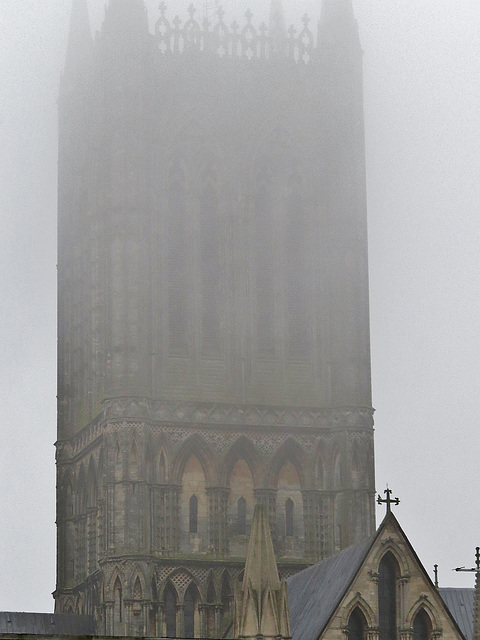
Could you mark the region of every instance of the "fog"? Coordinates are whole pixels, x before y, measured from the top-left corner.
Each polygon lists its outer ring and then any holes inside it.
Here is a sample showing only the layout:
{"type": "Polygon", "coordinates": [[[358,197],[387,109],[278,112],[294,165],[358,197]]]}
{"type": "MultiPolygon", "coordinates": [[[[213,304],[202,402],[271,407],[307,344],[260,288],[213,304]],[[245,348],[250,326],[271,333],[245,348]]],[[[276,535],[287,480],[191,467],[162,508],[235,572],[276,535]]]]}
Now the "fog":
{"type": "MultiPolygon", "coordinates": [[[[480,517],[476,494],[479,478],[480,422],[477,409],[480,384],[479,208],[480,196],[480,2],[473,0],[354,0],[364,54],[367,167],[369,215],[371,322],[373,401],[376,411],[376,478],[379,492],[388,484],[401,501],[395,512],[429,574],[438,562],[441,586],[473,586],[473,576],[451,573],[452,566],[473,566],[475,547],[480,544],[480,517]]],[[[2,438],[0,474],[0,610],[52,611],[55,582],[55,492],[54,443],[56,435],[56,128],[58,83],[64,60],[70,10],[70,0],[0,0],[0,209],[1,223],[0,248],[3,264],[0,274],[2,368],[0,379],[2,410],[2,438]]],[[[299,26],[306,10],[316,25],[321,0],[284,0],[287,22],[299,26]]],[[[268,18],[268,1],[224,0],[227,17],[240,19],[250,5],[258,21],[268,18]]],[[[99,30],[105,4],[102,0],[88,0],[93,29],[99,30]]],[[[170,0],[170,14],[185,16],[189,0],[170,0]]],[[[157,0],[147,2],[152,24],[158,15],[157,0]]],[[[378,508],[377,523],[385,510],[378,508]]]]}

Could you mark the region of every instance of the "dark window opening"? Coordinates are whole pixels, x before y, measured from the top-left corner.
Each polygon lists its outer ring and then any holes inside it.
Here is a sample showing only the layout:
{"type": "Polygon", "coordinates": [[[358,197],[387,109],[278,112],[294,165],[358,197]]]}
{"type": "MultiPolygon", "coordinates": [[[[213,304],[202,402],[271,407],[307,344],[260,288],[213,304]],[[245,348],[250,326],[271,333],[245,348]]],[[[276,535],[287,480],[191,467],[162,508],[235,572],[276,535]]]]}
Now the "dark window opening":
{"type": "Polygon", "coordinates": [[[195,596],[192,585],[190,586],[187,591],[185,595],[184,602],[184,616],[185,638],[194,638],[195,624],[195,596]]]}
{"type": "Polygon", "coordinates": [[[176,593],[172,585],[168,585],[165,591],[164,599],[165,599],[166,630],[166,635],[168,638],[172,638],[176,637],[176,610],[177,608],[176,593]]]}
{"type": "Polygon", "coordinates": [[[367,626],[365,618],[363,614],[357,606],[351,614],[348,623],[348,640],[365,640],[366,636],[366,630],[367,626]]]}
{"type": "Polygon", "coordinates": [[[396,607],[396,600],[397,580],[399,573],[398,564],[392,553],[388,552],[382,559],[379,566],[378,587],[379,609],[379,636],[380,640],[396,640],[397,636],[396,607]]]}
{"type": "Polygon", "coordinates": [[[429,640],[431,633],[431,625],[429,617],[425,610],[421,609],[417,614],[414,619],[413,624],[413,640],[429,640]]]}
{"type": "Polygon", "coordinates": [[[196,496],[191,496],[189,504],[189,533],[198,533],[198,500],[196,496]]]}

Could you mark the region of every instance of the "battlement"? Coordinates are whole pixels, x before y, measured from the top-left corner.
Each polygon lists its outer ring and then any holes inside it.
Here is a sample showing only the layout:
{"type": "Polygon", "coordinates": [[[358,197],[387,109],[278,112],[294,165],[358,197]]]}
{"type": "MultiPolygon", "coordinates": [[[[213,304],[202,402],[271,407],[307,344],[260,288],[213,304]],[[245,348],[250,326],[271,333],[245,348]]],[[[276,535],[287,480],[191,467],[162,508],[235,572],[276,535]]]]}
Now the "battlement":
{"type": "Polygon", "coordinates": [[[278,58],[285,58],[300,64],[309,64],[316,52],[314,35],[309,27],[310,19],[306,13],[302,19],[303,28],[299,32],[293,25],[287,30],[278,27],[271,29],[263,21],[257,28],[253,23],[253,14],[249,9],[245,15],[245,23],[242,27],[236,20],[228,27],[225,21],[225,11],[219,8],[214,19],[205,18],[201,25],[195,18],[197,11],[193,4],[188,8],[189,18],[183,23],[178,15],[170,21],[167,17],[168,7],[163,1],[160,6],[160,16],[155,27],[155,38],[160,52],[164,55],[180,54],[187,51],[198,52],[209,52],[220,57],[248,60],[268,60],[278,58]]]}

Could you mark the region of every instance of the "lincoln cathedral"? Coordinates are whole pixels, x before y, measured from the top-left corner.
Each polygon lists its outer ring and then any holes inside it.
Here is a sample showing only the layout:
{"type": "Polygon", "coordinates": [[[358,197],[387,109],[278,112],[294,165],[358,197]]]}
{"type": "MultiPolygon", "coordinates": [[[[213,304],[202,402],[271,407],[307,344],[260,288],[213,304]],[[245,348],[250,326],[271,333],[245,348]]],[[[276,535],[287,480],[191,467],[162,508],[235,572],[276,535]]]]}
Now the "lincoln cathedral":
{"type": "Polygon", "coordinates": [[[221,636],[231,622],[234,583],[241,578],[255,503],[266,507],[280,574],[282,579],[372,534],[374,530],[374,464],[369,339],[365,159],[362,94],[362,51],[350,0],[324,0],[318,28],[305,16],[288,29],[279,0],[272,0],[269,24],[257,24],[251,12],[233,25],[222,9],[206,19],[192,5],[184,22],[163,2],[152,33],[143,0],[110,0],[100,32],[93,40],[85,0],[75,0],[59,105],[59,249],[57,505],[58,549],[56,612],[93,615],[105,634],[183,635],[221,636]]]}
{"type": "MultiPolygon", "coordinates": [[[[472,640],[460,630],[415,555],[388,506],[387,518],[375,534],[373,415],[371,394],[362,52],[351,0],[319,0],[319,16],[298,16],[298,24],[286,25],[281,0],[271,0],[269,22],[260,24],[249,10],[240,22],[232,21],[220,6],[215,12],[191,5],[185,17],[175,16],[175,2],[161,3],[155,16],[148,16],[143,0],[109,0],[101,30],[92,38],[86,0],[73,0],[69,41],[59,100],[57,547],[57,585],[54,593],[56,634],[75,635],[211,638],[229,637],[316,640],[320,637],[380,640],[408,640],[434,640],[472,640]]],[[[29,633],[26,621],[16,628],[29,633]]]]}

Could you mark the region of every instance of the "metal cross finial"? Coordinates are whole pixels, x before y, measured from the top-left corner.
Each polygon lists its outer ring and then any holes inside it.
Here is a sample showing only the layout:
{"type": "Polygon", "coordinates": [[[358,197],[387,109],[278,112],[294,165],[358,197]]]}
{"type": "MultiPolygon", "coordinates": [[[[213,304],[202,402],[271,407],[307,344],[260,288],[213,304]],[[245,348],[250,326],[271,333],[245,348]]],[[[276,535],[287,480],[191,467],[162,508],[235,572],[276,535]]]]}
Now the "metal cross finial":
{"type": "Polygon", "coordinates": [[[391,512],[391,505],[393,504],[398,505],[400,502],[399,497],[391,498],[392,490],[389,489],[387,484],[387,489],[383,492],[386,494],[386,498],[382,499],[379,494],[377,498],[377,503],[380,505],[384,503],[387,507],[387,514],[391,512]]]}

